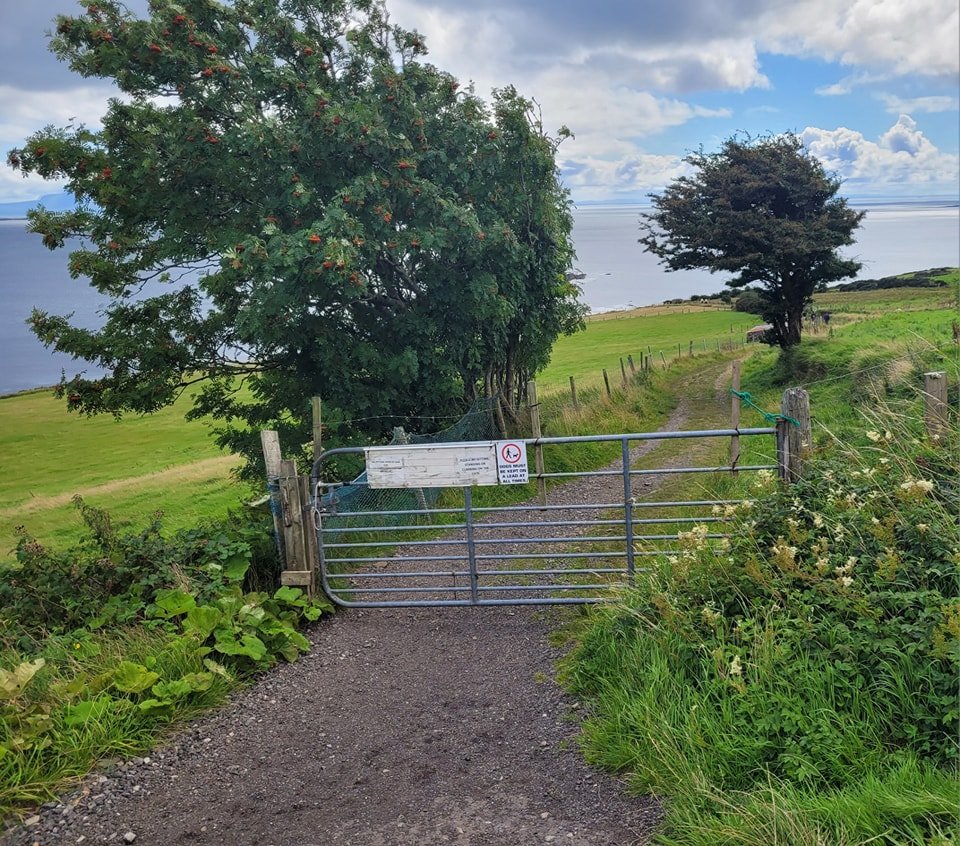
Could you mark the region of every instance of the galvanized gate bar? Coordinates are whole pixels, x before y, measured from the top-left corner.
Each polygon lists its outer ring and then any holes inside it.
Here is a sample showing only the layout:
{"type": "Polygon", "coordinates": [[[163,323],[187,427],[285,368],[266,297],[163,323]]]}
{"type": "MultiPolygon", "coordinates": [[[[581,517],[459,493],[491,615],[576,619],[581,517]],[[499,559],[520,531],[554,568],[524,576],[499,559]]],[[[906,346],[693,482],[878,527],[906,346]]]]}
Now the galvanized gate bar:
{"type": "Polygon", "coordinates": [[[730,537],[722,530],[729,517],[709,511],[741,504],[741,499],[635,501],[633,477],[684,473],[710,473],[775,469],[777,465],[670,467],[655,469],[632,469],[630,447],[634,441],[775,435],[775,427],[524,439],[525,444],[552,445],[593,442],[620,442],[621,467],[594,471],[529,473],[530,481],[590,477],[600,480],[621,476],[622,501],[608,488],[599,501],[583,503],[533,502],[507,506],[475,506],[472,488],[456,488],[464,504],[339,512],[337,485],[320,482],[322,463],[333,455],[362,454],[363,448],[338,448],[322,454],[314,464],[312,482],[322,585],[336,604],[365,607],[578,604],[606,601],[612,591],[636,577],[638,560],[677,552],[677,534],[663,529],[703,524],[702,537],[711,542],[730,537]],[[657,509],[657,516],[637,516],[644,509],[657,509]]]}
{"type": "Polygon", "coordinates": [[[634,528],[632,508],[633,503],[631,470],[630,465],[630,449],[628,441],[625,437],[622,441],[621,457],[624,494],[624,504],[625,536],[627,560],[627,571],[629,576],[634,576],[634,528]]]}

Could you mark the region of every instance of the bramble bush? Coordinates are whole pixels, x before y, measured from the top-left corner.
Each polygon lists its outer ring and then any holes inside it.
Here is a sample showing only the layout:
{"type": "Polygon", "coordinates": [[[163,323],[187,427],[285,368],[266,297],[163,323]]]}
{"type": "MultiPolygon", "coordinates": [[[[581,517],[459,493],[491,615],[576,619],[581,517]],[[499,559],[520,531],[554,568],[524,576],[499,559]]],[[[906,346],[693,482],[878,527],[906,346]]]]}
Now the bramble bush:
{"type": "MultiPolygon", "coordinates": [[[[923,773],[957,774],[960,733],[960,605],[957,586],[960,569],[960,434],[956,426],[934,445],[917,434],[919,422],[895,419],[887,412],[869,421],[865,439],[856,446],[839,444],[808,463],[804,479],[788,488],[761,476],[744,504],[726,508],[736,527],[720,546],[708,544],[704,525],[682,534],[683,552],[662,560],[615,604],[601,609],[565,668],[572,688],[595,698],[596,711],[585,727],[585,747],[594,761],[616,769],[630,769],[636,788],[663,794],[710,794],[718,814],[718,791],[760,791],[778,783],[816,792],[843,791],[901,765],[923,773]]],[[[951,812],[905,801],[877,825],[912,827],[926,837],[950,827],[951,812]]],[[[955,780],[950,782],[953,799],[960,795],[955,780]]]]}
{"type": "Polygon", "coordinates": [[[167,537],[162,532],[161,515],[156,513],[143,531],[118,531],[107,511],[87,505],[80,496],[73,499],[87,530],[81,542],[61,550],[43,545],[22,528],[14,562],[0,562],[0,608],[7,624],[28,634],[68,631],[77,627],[100,628],[106,625],[131,623],[143,618],[157,591],[186,586],[202,600],[217,597],[229,586],[239,583],[255,588],[275,581],[276,555],[269,543],[270,529],[257,518],[233,516],[167,537]]]}

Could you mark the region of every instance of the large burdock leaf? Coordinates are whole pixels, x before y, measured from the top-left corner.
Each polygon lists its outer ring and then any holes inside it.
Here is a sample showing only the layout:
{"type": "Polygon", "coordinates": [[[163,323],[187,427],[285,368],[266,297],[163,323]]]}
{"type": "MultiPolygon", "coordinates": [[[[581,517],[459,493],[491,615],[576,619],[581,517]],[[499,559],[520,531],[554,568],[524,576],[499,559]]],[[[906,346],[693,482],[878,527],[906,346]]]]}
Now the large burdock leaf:
{"type": "Polygon", "coordinates": [[[159,674],[151,671],[142,665],[127,661],[122,661],[113,673],[112,680],[113,685],[117,690],[127,693],[141,693],[154,685],[160,678],[159,674]]]}
{"type": "Polygon", "coordinates": [[[205,641],[223,619],[223,613],[214,606],[199,606],[189,610],[183,622],[183,630],[185,634],[196,634],[200,641],[205,641]]]}
{"type": "Polygon", "coordinates": [[[244,635],[238,640],[232,637],[224,638],[217,641],[214,647],[216,651],[226,655],[239,656],[246,656],[257,662],[261,661],[267,654],[267,647],[259,638],[253,635],[244,635]]]}
{"type": "Polygon", "coordinates": [[[11,671],[0,669],[0,700],[11,700],[17,698],[27,686],[36,674],[45,664],[43,657],[31,662],[23,662],[11,671]]]}
{"type": "Polygon", "coordinates": [[[168,619],[188,613],[192,609],[196,607],[196,601],[192,595],[184,591],[172,589],[158,591],[153,605],[150,609],[151,616],[168,619]]]}

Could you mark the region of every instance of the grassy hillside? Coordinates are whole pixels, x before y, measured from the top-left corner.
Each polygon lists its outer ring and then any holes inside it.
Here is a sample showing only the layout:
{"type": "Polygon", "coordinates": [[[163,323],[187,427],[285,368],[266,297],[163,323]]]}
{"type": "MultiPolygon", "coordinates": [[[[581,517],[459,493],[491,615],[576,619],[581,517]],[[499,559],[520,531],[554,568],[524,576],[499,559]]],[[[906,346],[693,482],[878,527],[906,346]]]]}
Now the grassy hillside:
{"type": "Polygon", "coordinates": [[[118,420],[108,416],[88,418],[66,413],[63,403],[46,390],[0,398],[0,555],[6,555],[15,543],[14,527],[23,523],[38,538],[57,543],[75,537],[80,521],[69,500],[79,493],[91,504],[109,509],[119,519],[141,525],[153,511],[164,510],[170,528],[189,527],[204,515],[220,513],[238,501],[238,487],[230,482],[229,472],[236,460],[219,452],[204,423],[184,421],[189,399],[183,398],[173,406],[152,415],[131,415],[118,420]]]}
{"type": "Polygon", "coordinates": [[[560,338],[554,347],[549,366],[538,377],[538,387],[546,391],[566,389],[571,375],[576,378],[578,385],[602,384],[601,370],[606,368],[612,381],[620,380],[619,358],[631,354],[638,363],[640,353],[652,353],[657,368],[661,366],[660,352],[668,360],[677,357],[679,343],[681,355],[686,356],[692,340],[695,352],[715,351],[717,342],[743,342],[746,330],[760,322],[756,316],[725,310],[713,309],[693,310],[688,307],[640,309],[625,313],[619,320],[609,315],[600,315],[589,321],[584,332],[560,338]]]}

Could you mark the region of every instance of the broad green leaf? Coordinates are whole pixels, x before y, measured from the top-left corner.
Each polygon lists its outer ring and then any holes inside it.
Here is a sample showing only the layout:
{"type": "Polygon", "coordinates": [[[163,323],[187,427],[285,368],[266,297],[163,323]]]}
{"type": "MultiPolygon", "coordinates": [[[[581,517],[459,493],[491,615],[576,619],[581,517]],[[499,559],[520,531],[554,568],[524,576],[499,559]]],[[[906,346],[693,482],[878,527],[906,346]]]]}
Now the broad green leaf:
{"type": "Polygon", "coordinates": [[[222,571],[225,578],[230,581],[237,582],[242,581],[246,574],[250,566],[251,562],[249,556],[241,553],[234,555],[225,561],[222,566],[222,571]]]}
{"type": "Polygon", "coordinates": [[[180,590],[170,589],[158,591],[153,605],[150,610],[150,615],[164,619],[169,619],[186,613],[196,606],[196,601],[192,595],[180,590]]]}
{"type": "Polygon", "coordinates": [[[171,701],[183,698],[189,695],[193,690],[189,682],[183,679],[177,680],[158,682],[151,687],[151,691],[158,699],[171,701]]]}
{"type": "Polygon", "coordinates": [[[45,659],[39,658],[31,662],[23,662],[10,671],[0,669],[0,700],[11,700],[17,698],[28,685],[37,673],[45,664],[45,659]]]}
{"type": "Polygon", "coordinates": [[[201,641],[206,640],[223,618],[222,612],[213,606],[198,606],[188,611],[182,623],[184,632],[190,634],[196,634],[201,641]]]}
{"type": "Polygon", "coordinates": [[[305,604],[304,593],[300,588],[289,586],[282,586],[273,595],[275,599],[290,604],[301,605],[305,604]]]}
{"type": "Polygon", "coordinates": [[[239,641],[235,639],[226,639],[218,641],[214,648],[223,654],[234,656],[246,656],[255,661],[261,661],[267,654],[267,647],[260,639],[252,635],[243,635],[239,641]]]}
{"type": "Polygon", "coordinates": [[[64,722],[70,726],[77,726],[101,720],[113,707],[114,701],[110,696],[99,696],[93,699],[83,700],[67,707],[64,712],[64,722]]]}
{"type": "Polygon", "coordinates": [[[203,661],[204,666],[212,673],[219,675],[225,679],[232,681],[233,677],[227,668],[210,658],[204,658],[203,661]]]}
{"type": "Polygon", "coordinates": [[[174,709],[174,704],[169,701],[164,701],[153,698],[149,698],[139,703],[137,707],[144,713],[159,716],[165,716],[171,714],[174,709]]]}
{"type": "Polygon", "coordinates": [[[123,660],[112,674],[112,681],[115,688],[123,692],[130,693],[141,693],[154,685],[160,678],[159,674],[149,670],[142,665],[123,660]]]}
{"type": "Polygon", "coordinates": [[[306,652],[310,650],[310,644],[307,638],[302,633],[295,631],[291,631],[288,636],[289,640],[301,651],[306,652]]]}

